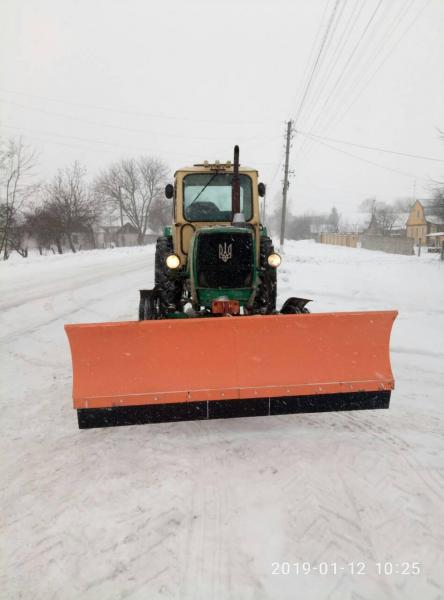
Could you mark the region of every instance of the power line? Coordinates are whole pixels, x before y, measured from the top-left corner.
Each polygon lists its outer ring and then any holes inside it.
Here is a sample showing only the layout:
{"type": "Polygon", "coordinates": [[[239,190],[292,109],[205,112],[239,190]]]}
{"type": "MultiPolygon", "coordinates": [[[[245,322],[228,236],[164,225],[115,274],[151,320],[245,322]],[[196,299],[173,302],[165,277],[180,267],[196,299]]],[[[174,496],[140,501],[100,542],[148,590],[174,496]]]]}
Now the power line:
{"type": "MultiPolygon", "coordinates": [[[[35,107],[29,106],[6,100],[0,98],[0,102],[12,105],[25,110],[29,110],[53,117],[53,116],[97,126],[110,128],[133,133],[158,136],[171,138],[200,140],[209,141],[213,141],[215,137],[202,137],[174,134],[169,134],[156,131],[150,131],[142,129],[134,129],[106,123],[94,121],[71,115],[49,111],[35,107]]],[[[246,142],[251,141],[268,141],[277,139],[278,136],[269,137],[242,138],[240,139],[246,142]]],[[[218,136],[217,140],[232,140],[232,138],[221,138],[218,136]]]]}
{"type": "MultiPolygon", "coordinates": [[[[307,122],[310,120],[312,115],[316,112],[316,108],[319,104],[322,97],[322,90],[326,89],[326,87],[335,71],[337,65],[342,57],[343,51],[346,47],[354,27],[360,16],[364,7],[363,0],[361,0],[361,4],[359,7],[359,0],[357,0],[351,11],[348,19],[343,30],[337,45],[333,53],[332,59],[326,68],[327,70],[327,76],[322,85],[318,85],[319,94],[315,94],[315,100],[312,108],[305,120],[307,122]]],[[[306,138],[296,152],[303,152],[305,146],[308,142],[306,138]]],[[[318,121],[322,113],[319,113],[317,119],[318,121]]]]}
{"type": "Polygon", "coordinates": [[[289,157],[291,141],[293,134],[293,129],[300,117],[309,94],[311,87],[324,58],[324,51],[329,45],[341,15],[344,9],[345,1],[340,11],[339,16],[337,21],[335,21],[338,8],[342,0],[336,0],[333,7],[323,36],[319,48],[318,52],[299,104],[296,113],[295,120],[290,119],[287,123],[285,170],[283,190],[283,197],[281,227],[281,233],[280,237],[282,246],[284,242],[285,226],[285,218],[287,197],[289,170],[289,157]],[[333,26],[333,33],[331,33],[333,26]]]}
{"type": "MultiPolygon", "coordinates": [[[[404,20],[412,5],[415,0],[411,0],[407,4],[403,5],[399,11],[395,15],[395,17],[384,33],[379,46],[376,51],[361,69],[363,74],[352,87],[355,89],[367,75],[368,71],[372,64],[376,59],[401,23],[404,20]]],[[[426,0],[425,4],[416,16],[414,20],[395,43],[381,64],[380,64],[355,97],[347,106],[340,115],[335,117],[333,120],[329,120],[326,126],[328,130],[340,122],[366,88],[376,74],[389,57],[394,48],[401,40],[407,32],[413,25],[430,0],[426,0]]],[[[323,116],[325,123],[327,120],[327,114],[323,112],[319,112],[318,116],[310,128],[310,134],[323,116]]],[[[309,141],[307,137],[301,147],[302,150],[309,141]]],[[[337,105],[339,98],[337,98],[335,105],[337,105]]]]}
{"type": "Polygon", "coordinates": [[[197,119],[188,117],[173,115],[151,113],[142,111],[123,109],[83,103],[37,95],[19,91],[14,91],[0,88],[0,92],[9,94],[25,96],[45,101],[71,105],[89,109],[112,112],[122,114],[140,116],[159,119],[205,123],[211,123],[243,125],[257,125],[261,124],[265,121],[277,124],[278,120],[264,119],[257,121],[235,121],[211,119],[197,119]]]}
{"type": "MultiPolygon", "coordinates": [[[[430,0],[426,0],[424,4],[420,9],[412,21],[397,40],[393,44],[388,52],[376,69],[370,76],[359,91],[345,109],[336,119],[334,123],[335,124],[339,123],[345,115],[351,108],[356,102],[373,79],[390,57],[396,48],[405,36],[410,30],[416,22],[422,13],[430,2],[430,0]]],[[[363,79],[358,82],[358,85],[363,79]]],[[[403,19],[405,15],[404,13],[403,19]]]]}
{"type": "MultiPolygon", "coordinates": [[[[106,142],[102,140],[98,140],[63,134],[59,134],[55,132],[37,131],[32,129],[14,126],[2,124],[0,127],[5,128],[11,129],[22,130],[29,132],[32,134],[43,135],[48,135],[60,138],[67,139],[72,139],[78,141],[90,143],[121,148],[130,148],[130,146],[127,146],[110,142],[106,142]]],[[[142,151],[146,151],[146,148],[138,148],[134,147],[134,150],[142,151]]]]}
{"type": "Polygon", "coordinates": [[[361,157],[349,152],[331,145],[325,142],[310,136],[314,142],[322,145],[341,153],[361,161],[372,165],[385,170],[389,171],[411,178],[427,182],[430,182],[426,179],[419,176],[386,166],[361,157]]]}
{"type": "Polygon", "coordinates": [[[379,1],[372,13],[365,26],[358,40],[348,58],[343,68],[332,89],[329,93],[327,97],[320,110],[320,113],[322,113],[324,109],[329,103],[331,99],[343,78],[348,69],[351,62],[356,52],[365,36],[379,9],[382,4],[383,0],[379,0],[379,1]]]}
{"type": "Polygon", "coordinates": [[[365,145],[351,142],[335,138],[328,137],[324,136],[320,136],[312,133],[302,131],[301,129],[296,132],[301,134],[307,138],[315,138],[321,140],[325,140],[338,143],[344,144],[369,150],[377,151],[391,154],[396,155],[425,160],[440,162],[444,163],[444,159],[440,159],[438,158],[396,151],[378,147],[365,145]]]}
{"type": "MultiPolygon", "coordinates": [[[[369,60],[357,61],[354,66],[352,64],[348,74],[352,73],[357,70],[358,79],[349,78],[350,82],[349,88],[353,94],[357,87],[366,76],[369,70],[395,31],[400,25],[406,16],[415,0],[410,0],[395,14],[394,18],[382,35],[380,39],[380,44],[374,53],[370,56],[369,60]]],[[[347,112],[348,108],[338,118],[337,111],[334,110],[336,106],[344,107],[341,101],[341,96],[335,97],[335,102],[331,103],[332,111],[335,116],[332,121],[327,113],[319,113],[318,117],[310,128],[310,132],[312,132],[323,115],[325,123],[328,121],[328,130],[341,121],[347,112]]],[[[343,95],[347,101],[351,95],[346,90],[343,95]]],[[[380,19],[384,16],[382,12],[380,19]]],[[[389,9],[393,5],[389,4],[389,9]]],[[[362,52],[360,56],[365,56],[362,52]]],[[[377,28],[377,22],[374,27],[377,28]]]]}
{"type": "MultiPolygon", "coordinates": [[[[82,150],[89,150],[103,152],[112,152],[112,150],[107,148],[100,148],[100,149],[57,141],[49,139],[47,140],[39,138],[38,136],[53,136],[64,139],[71,139],[89,144],[96,144],[119,148],[123,150],[134,152],[150,152],[147,148],[137,147],[126,145],[117,144],[100,140],[96,140],[74,136],[58,134],[59,133],[31,130],[26,128],[8,125],[0,124],[0,128],[14,129],[20,131],[25,131],[28,136],[37,141],[44,144],[50,143],[50,144],[82,150]]],[[[168,151],[168,155],[183,158],[190,160],[189,154],[173,152],[168,151]]],[[[280,165],[280,163],[256,161],[255,165],[272,166],[280,165]]]]}
{"type": "Polygon", "coordinates": [[[326,16],[328,7],[330,0],[326,0],[324,8],[318,27],[316,35],[313,40],[313,41],[308,59],[306,63],[302,80],[303,84],[301,87],[301,92],[296,94],[296,98],[292,101],[290,111],[292,110],[294,105],[296,104],[296,100],[301,96],[302,90],[305,86],[305,83],[308,77],[309,69],[313,57],[316,49],[318,40],[320,36],[322,29],[322,25],[326,16]]]}
{"type": "MultiPolygon", "coordinates": [[[[326,87],[332,76],[335,71],[336,65],[339,60],[345,45],[344,41],[344,37],[348,38],[350,29],[354,26],[362,10],[363,6],[362,4],[357,14],[355,15],[356,10],[359,4],[359,0],[355,0],[357,1],[352,9],[348,19],[338,41],[338,42],[333,50],[331,59],[329,63],[325,65],[326,76],[323,80],[319,81],[317,88],[312,91],[315,99],[312,107],[305,119],[306,123],[310,119],[316,108],[322,96],[322,92],[326,87]]],[[[345,8],[346,4],[344,3],[342,7],[331,36],[330,41],[332,41],[336,30],[345,8]]]]}
{"type": "Polygon", "coordinates": [[[332,12],[323,37],[320,46],[317,56],[315,61],[309,78],[307,83],[302,97],[296,112],[294,123],[297,124],[304,106],[306,100],[314,77],[318,68],[319,62],[323,53],[337,10],[340,0],[336,0],[335,4],[332,10],[332,12]]]}
{"type": "MultiPolygon", "coordinates": [[[[319,64],[319,60],[325,45],[328,34],[331,28],[333,19],[337,9],[340,0],[336,0],[335,4],[329,19],[327,27],[320,45],[317,57],[315,61],[310,75],[306,84],[305,85],[303,94],[299,104],[298,115],[302,109],[305,101],[318,64],[319,64]]],[[[319,37],[321,30],[323,21],[328,9],[329,0],[327,0],[312,47],[307,65],[307,68],[310,63],[311,59],[316,47],[316,43],[319,37]]],[[[283,160],[282,155],[268,186],[271,189],[278,174],[282,166],[283,160]]],[[[291,120],[286,124],[291,127],[293,126],[293,122],[291,120]]],[[[303,80],[305,80],[308,70],[306,69],[303,80]]]]}

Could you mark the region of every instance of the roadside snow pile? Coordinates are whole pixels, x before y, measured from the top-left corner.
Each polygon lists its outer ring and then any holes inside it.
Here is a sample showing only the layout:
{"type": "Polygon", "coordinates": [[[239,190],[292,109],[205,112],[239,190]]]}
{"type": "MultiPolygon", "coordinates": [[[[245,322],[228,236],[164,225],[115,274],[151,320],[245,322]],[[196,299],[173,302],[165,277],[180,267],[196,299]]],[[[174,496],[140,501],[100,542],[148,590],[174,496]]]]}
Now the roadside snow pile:
{"type": "Polygon", "coordinates": [[[443,597],[444,533],[442,510],[444,499],[443,453],[444,299],[444,265],[436,255],[418,258],[303,242],[287,242],[279,282],[279,305],[290,295],[313,298],[312,312],[399,309],[392,337],[392,362],[397,385],[389,411],[309,414],[79,431],[70,399],[71,373],[69,350],[63,327],[65,323],[136,319],[139,288],[152,286],[154,247],[126,248],[30,259],[0,264],[2,434],[0,438],[1,563],[0,597],[36,600],[51,598],[97,600],[164,598],[187,600],[226,598],[265,600],[376,598],[411,600],[443,597]],[[392,575],[378,575],[377,562],[392,564],[392,575]],[[305,562],[314,567],[309,574],[297,574],[295,565],[305,562]],[[352,575],[350,564],[363,563],[364,575],[352,575]],[[323,576],[317,570],[320,563],[337,564],[323,576]],[[401,563],[408,563],[410,575],[399,574],[401,563]],[[420,564],[420,574],[412,574],[411,564],[420,564]],[[289,575],[283,575],[282,563],[290,564],[289,575]]]}
{"type": "Polygon", "coordinates": [[[75,253],[67,252],[63,254],[55,254],[45,255],[33,254],[26,258],[21,257],[15,253],[6,261],[0,261],[0,277],[20,277],[24,274],[32,272],[34,274],[42,272],[53,272],[59,267],[63,269],[77,268],[81,266],[88,266],[99,265],[112,262],[115,259],[120,259],[124,256],[131,256],[136,257],[142,254],[151,254],[154,250],[154,245],[142,246],[86,250],[79,251],[75,253]]]}

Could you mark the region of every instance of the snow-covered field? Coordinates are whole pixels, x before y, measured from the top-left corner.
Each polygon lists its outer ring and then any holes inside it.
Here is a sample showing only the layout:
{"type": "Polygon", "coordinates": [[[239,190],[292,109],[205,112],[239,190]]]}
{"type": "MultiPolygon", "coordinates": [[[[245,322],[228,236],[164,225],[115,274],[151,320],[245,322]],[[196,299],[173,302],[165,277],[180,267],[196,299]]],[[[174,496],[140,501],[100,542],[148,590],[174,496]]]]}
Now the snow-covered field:
{"type": "Polygon", "coordinates": [[[163,424],[80,431],[71,404],[71,363],[63,323],[134,319],[137,311],[137,290],[152,283],[154,247],[119,249],[49,257],[34,257],[0,265],[1,297],[1,428],[0,599],[38,600],[103,600],[168,598],[186,600],[406,599],[444,599],[444,264],[436,256],[408,257],[303,242],[287,244],[280,276],[280,301],[293,294],[313,298],[312,311],[399,309],[392,337],[392,363],[397,385],[389,410],[315,414],[163,424]],[[377,563],[392,563],[394,574],[379,575],[377,563]],[[297,564],[311,563],[310,574],[297,574],[297,564]],[[316,568],[328,562],[328,574],[322,576],[316,568]],[[394,571],[418,569],[420,574],[398,574],[394,571]]]}

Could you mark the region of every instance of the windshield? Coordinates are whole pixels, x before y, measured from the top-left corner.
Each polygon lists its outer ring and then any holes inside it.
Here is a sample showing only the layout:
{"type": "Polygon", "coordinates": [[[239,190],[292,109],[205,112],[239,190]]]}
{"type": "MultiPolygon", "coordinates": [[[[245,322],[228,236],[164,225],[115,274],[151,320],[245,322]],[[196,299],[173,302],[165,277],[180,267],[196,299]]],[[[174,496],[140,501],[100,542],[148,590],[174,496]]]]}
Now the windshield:
{"type": "MultiPolygon", "coordinates": [[[[232,207],[231,184],[233,175],[229,173],[217,173],[197,173],[186,175],[184,179],[184,217],[190,221],[231,221],[232,215],[232,207]]],[[[246,221],[252,219],[252,186],[250,177],[240,174],[240,209],[243,213],[246,221]]]]}

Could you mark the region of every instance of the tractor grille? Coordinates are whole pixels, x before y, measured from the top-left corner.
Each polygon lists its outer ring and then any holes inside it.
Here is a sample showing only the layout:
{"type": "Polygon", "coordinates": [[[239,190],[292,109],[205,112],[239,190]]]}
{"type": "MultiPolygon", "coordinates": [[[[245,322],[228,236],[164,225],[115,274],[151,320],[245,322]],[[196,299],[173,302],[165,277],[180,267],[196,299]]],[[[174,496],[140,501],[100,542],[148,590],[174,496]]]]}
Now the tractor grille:
{"type": "Polygon", "coordinates": [[[251,232],[245,232],[219,233],[202,233],[198,236],[196,270],[197,274],[197,286],[207,288],[243,288],[252,286],[253,266],[254,259],[253,254],[253,238],[251,232]]]}

